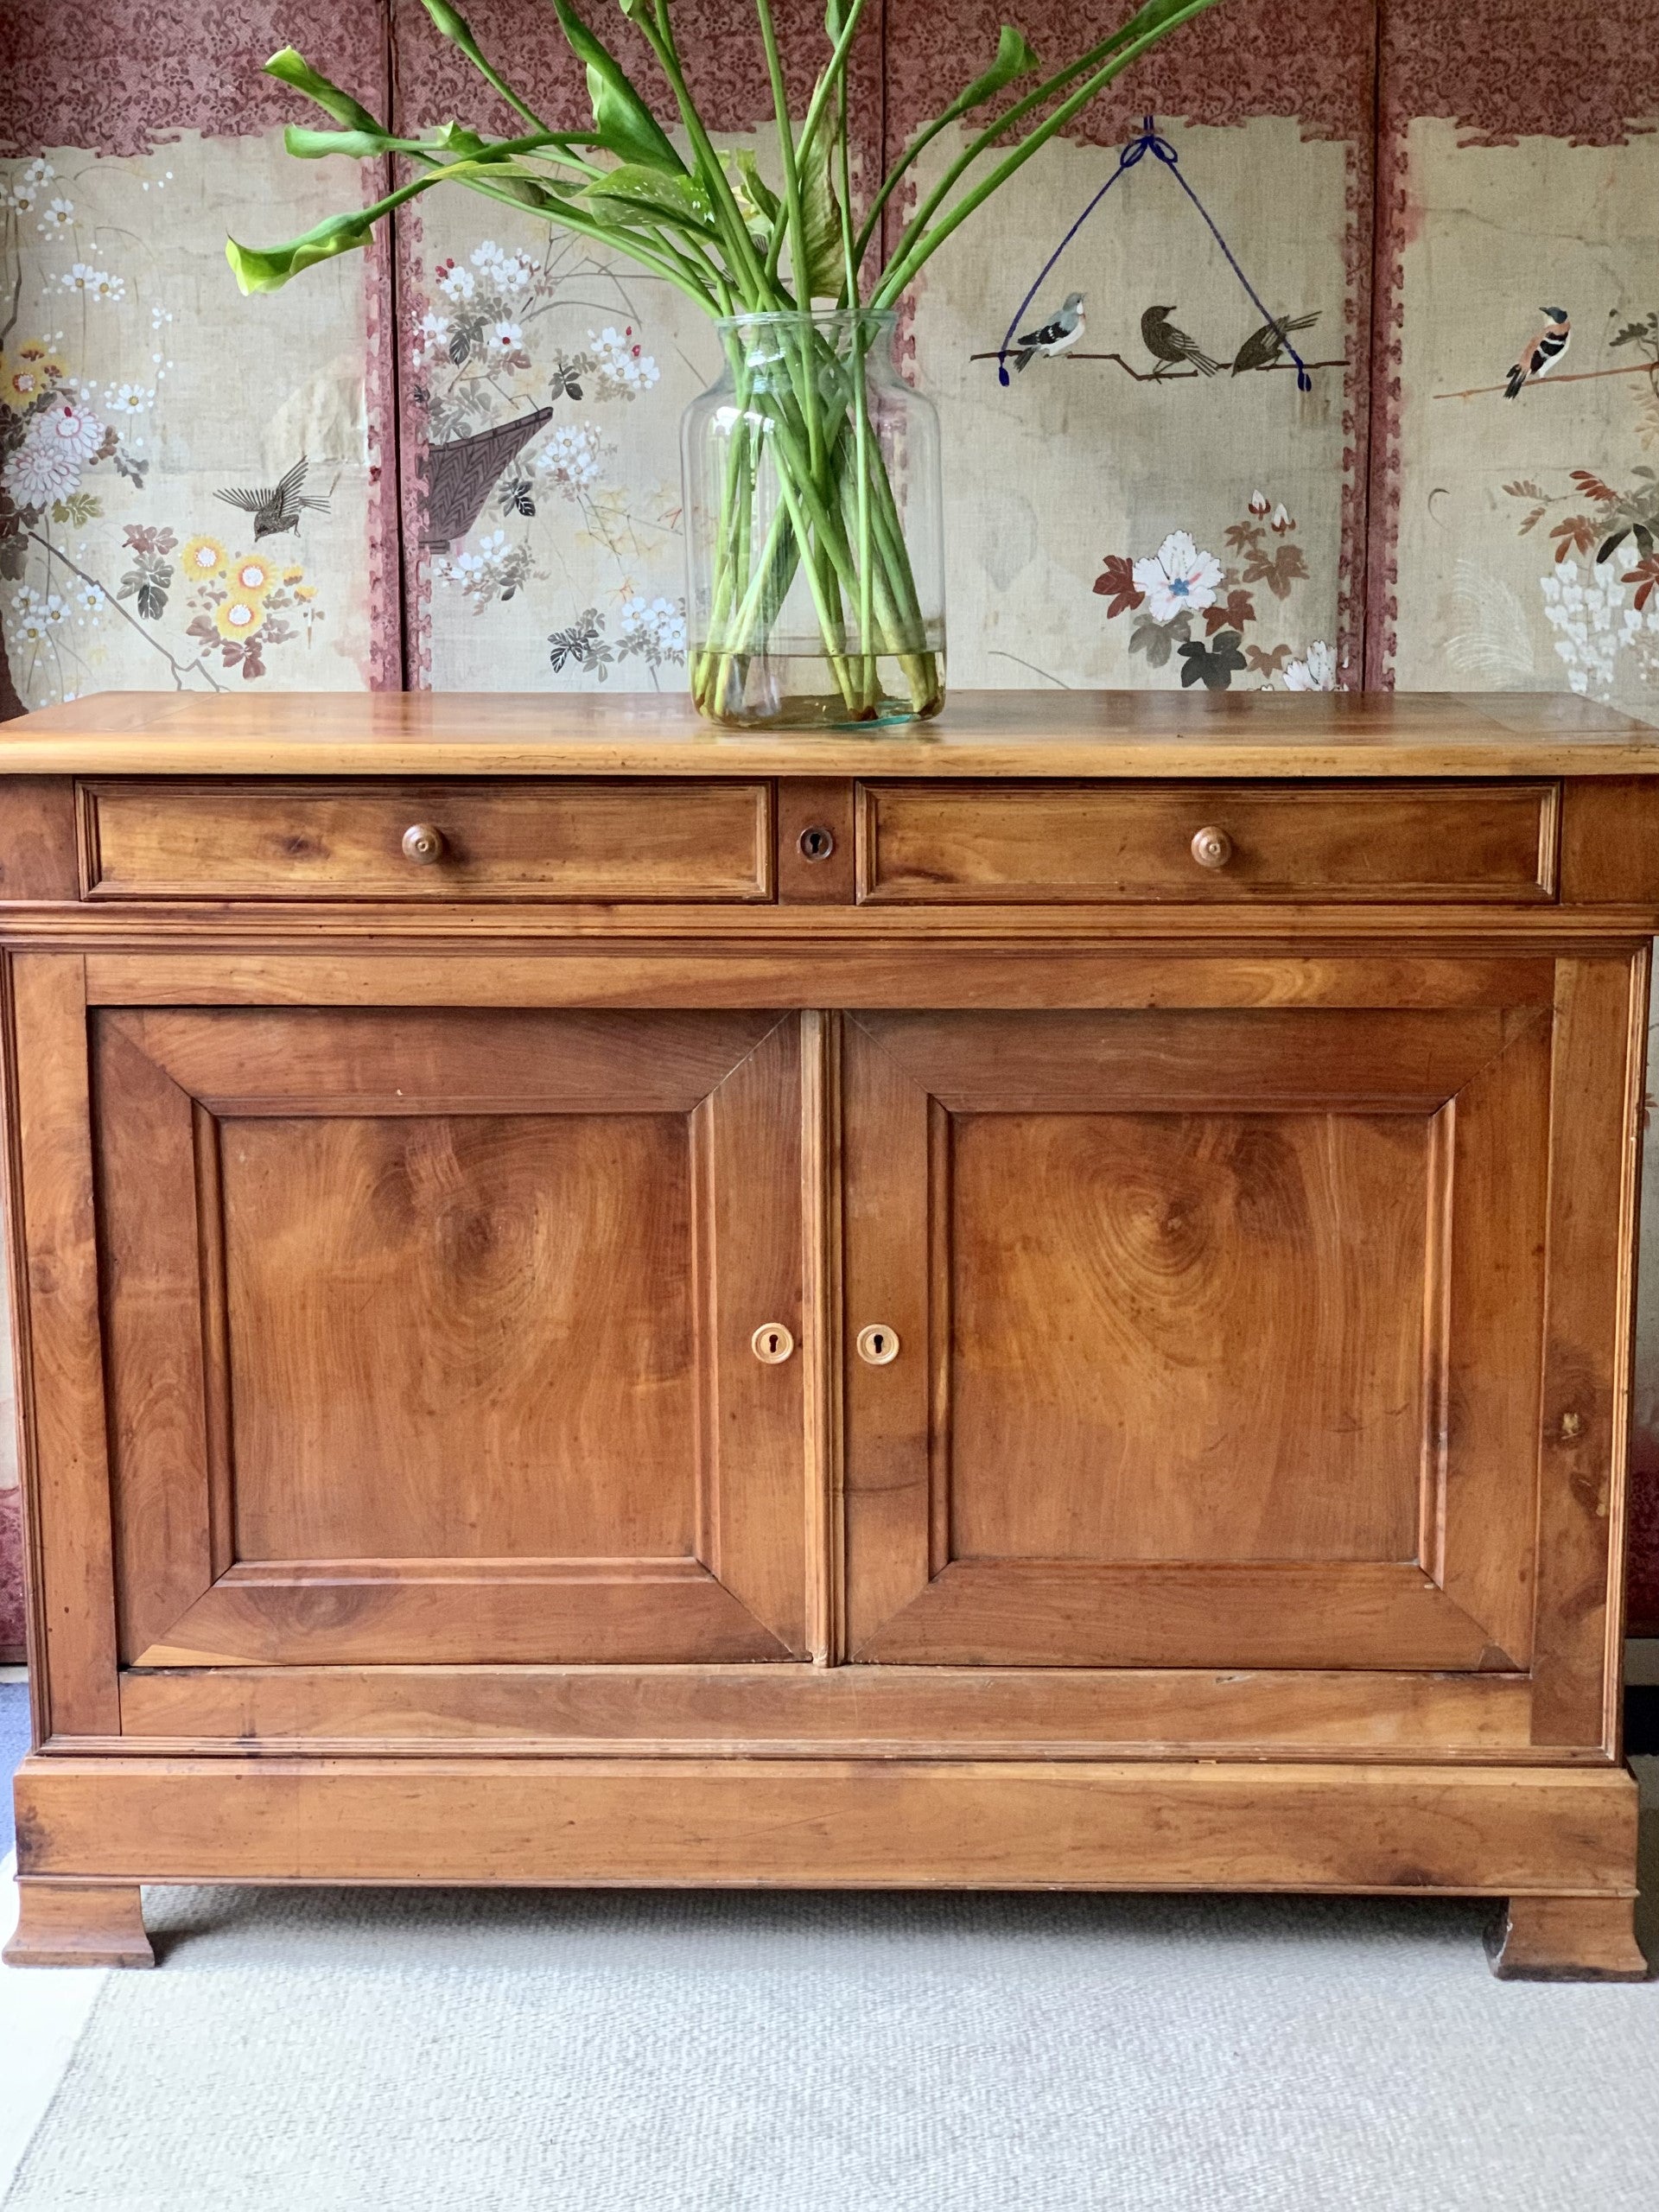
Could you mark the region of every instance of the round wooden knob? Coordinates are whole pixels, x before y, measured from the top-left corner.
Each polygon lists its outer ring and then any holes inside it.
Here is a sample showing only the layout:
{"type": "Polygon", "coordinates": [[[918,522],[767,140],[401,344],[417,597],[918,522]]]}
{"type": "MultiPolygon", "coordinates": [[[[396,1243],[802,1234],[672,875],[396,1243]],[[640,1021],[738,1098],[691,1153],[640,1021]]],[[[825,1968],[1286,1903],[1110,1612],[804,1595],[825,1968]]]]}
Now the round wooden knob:
{"type": "Polygon", "coordinates": [[[809,862],[826,861],[835,851],[836,842],[833,834],[827,827],[812,826],[803,830],[798,841],[798,850],[809,862]]]}
{"type": "Polygon", "coordinates": [[[887,1325],[868,1325],[859,1332],[855,1341],[858,1356],[868,1363],[879,1366],[891,1363],[898,1355],[899,1344],[896,1332],[887,1325]]]}
{"type": "Polygon", "coordinates": [[[1192,838],[1190,849],[1196,862],[1205,868],[1218,869],[1226,866],[1233,855],[1234,848],[1231,839],[1224,830],[1214,826],[1206,826],[1199,829],[1192,838]]]}
{"type": "Polygon", "coordinates": [[[441,857],[444,849],[444,841],[442,831],[433,824],[419,823],[409,827],[404,833],[401,842],[403,854],[410,861],[418,863],[432,863],[441,857]]]}
{"type": "Polygon", "coordinates": [[[788,1361],[794,1349],[794,1339],[790,1330],[784,1324],[764,1324],[753,1332],[751,1341],[755,1357],[764,1363],[777,1364],[788,1361]]]}

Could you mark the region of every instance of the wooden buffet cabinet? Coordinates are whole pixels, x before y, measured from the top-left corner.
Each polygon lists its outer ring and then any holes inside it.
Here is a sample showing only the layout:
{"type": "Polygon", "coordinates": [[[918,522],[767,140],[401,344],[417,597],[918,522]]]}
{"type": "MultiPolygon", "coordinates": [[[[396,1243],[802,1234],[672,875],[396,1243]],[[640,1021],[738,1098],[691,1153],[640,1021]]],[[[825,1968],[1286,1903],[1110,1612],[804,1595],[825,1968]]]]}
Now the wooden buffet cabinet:
{"type": "Polygon", "coordinates": [[[0,731],[0,895],[12,1263],[24,1431],[36,1746],[16,1779],[22,1911],[14,1961],[148,1962],[138,1884],[188,1881],[1217,1888],[1478,1893],[1508,1901],[1500,1973],[1632,1975],[1636,1794],[1618,1743],[1623,1485],[1649,934],[1659,925],[1659,733],[1572,698],[969,695],[919,734],[716,734],[655,698],[94,697],[0,731]]]}

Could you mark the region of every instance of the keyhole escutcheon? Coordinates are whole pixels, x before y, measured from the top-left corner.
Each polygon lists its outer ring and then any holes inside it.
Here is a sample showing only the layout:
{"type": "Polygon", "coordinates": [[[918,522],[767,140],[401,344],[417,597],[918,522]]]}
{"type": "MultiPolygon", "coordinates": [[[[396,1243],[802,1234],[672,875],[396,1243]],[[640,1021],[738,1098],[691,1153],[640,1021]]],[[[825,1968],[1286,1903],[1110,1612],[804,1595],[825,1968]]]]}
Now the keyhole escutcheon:
{"type": "Polygon", "coordinates": [[[798,841],[798,850],[809,862],[818,862],[828,859],[834,853],[836,842],[833,834],[827,827],[814,825],[803,830],[798,841]]]}
{"type": "Polygon", "coordinates": [[[790,1330],[781,1323],[764,1324],[755,1331],[752,1338],[752,1348],[756,1357],[763,1364],[779,1364],[788,1360],[794,1350],[794,1338],[790,1330]]]}
{"type": "Polygon", "coordinates": [[[861,1329],[855,1338],[856,1349],[861,1358],[872,1366],[884,1366],[892,1363],[897,1357],[900,1344],[896,1332],[888,1325],[873,1324],[861,1329]]]}

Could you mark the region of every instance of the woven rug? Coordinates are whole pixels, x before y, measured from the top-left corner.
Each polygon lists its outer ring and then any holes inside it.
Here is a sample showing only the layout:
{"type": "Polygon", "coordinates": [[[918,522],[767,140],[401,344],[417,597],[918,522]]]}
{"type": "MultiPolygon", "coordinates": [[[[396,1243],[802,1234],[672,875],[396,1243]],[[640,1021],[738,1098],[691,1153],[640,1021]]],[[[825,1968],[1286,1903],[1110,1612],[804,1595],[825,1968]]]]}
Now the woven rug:
{"type": "Polygon", "coordinates": [[[245,1892],[220,1889],[149,1893],[162,1972],[110,1975],[4,2204],[6,2212],[1649,2212],[1659,2201],[1659,1986],[1540,1986],[1493,1982],[1480,1948],[1483,1910],[1463,1903],[1300,1899],[315,1891],[245,1892]]]}

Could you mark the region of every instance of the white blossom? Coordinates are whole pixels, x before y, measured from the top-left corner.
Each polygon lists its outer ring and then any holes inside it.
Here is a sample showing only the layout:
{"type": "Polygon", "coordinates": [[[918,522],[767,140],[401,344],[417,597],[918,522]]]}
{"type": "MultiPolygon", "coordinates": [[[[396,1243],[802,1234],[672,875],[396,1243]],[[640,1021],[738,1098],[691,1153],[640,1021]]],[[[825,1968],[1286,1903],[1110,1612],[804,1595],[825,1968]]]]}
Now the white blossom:
{"type": "Polygon", "coordinates": [[[1212,554],[1199,550],[1188,532],[1178,531],[1169,534],[1155,556],[1134,562],[1132,573],[1135,587],[1146,595],[1150,619],[1161,625],[1171,623],[1184,613],[1200,611],[1214,604],[1223,579],[1222,565],[1212,554]]]}
{"type": "Polygon", "coordinates": [[[439,289],[453,302],[471,301],[476,290],[476,283],[470,270],[461,265],[451,263],[442,265],[436,273],[436,282],[439,289]]]}
{"type": "Polygon", "coordinates": [[[1617,659],[1621,649],[1636,642],[1643,626],[1643,617],[1625,601],[1618,563],[1584,569],[1576,561],[1556,565],[1540,579],[1546,619],[1554,633],[1554,651],[1566,667],[1569,688],[1577,694],[1606,699],[1612,694],[1617,659]]]}
{"type": "Polygon", "coordinates": [[[600,334],[588,333],[598,397],[620,397],[630,400],[659,382],[660,372],[657,363],[635,339],[632,325],[620,332],[609,325],[600,334]]]}
{"type": "Polygon", "coordinates": [[[54,178],[56,174],[51,163],[42,156],[36,156],[16,173],[0,194],[0,204],[26,212],[32,208],[44,187],[54,178]]]}
{"type": "Polygon", "coordinates": [[[536,456],[537,471],[550,476],[569,498],[576,499],[597,482],[605,447],[601,431],[593,423],[563,425],[555,430],[536,456]]]}
{"type": "Polygon", "coordinates": [[[52,200],[37,225],[38,232],[48,234],[71,227],[74,218],[73,203],[64,197],[56,197],[52,200]]]}
{"type": "Polygon", "coordinates": [[[1283,671],[1286,687],[1292,691],[1329,692],[1336,688],[1336,656],[1333,647],[1325,640],[1317,639],[1309,645],[1304,659],[1289,661],[1283,671]]]}
{"type": "Polygon", "coordinates": [[[59,280],[62,289],[109,302],[118,302],[125,296],[125,283],[121,276],[100,270],[84,262],[76,262],[59,280]]]}
{"type": "Polygon", "coordinates": [[[660,597],[649,601],[637,594],[625,600],[620,611],[620,626],[617,642],[620,655],[639,654],[654,667],[666,661],[683,661],[686,649],[686,620],[682,604],[660,597]]]}
{"type": "Polygon", "coordinates": [[[494,322],[490,327],[487,338],[488,349],[491,353],[509,356],[520,350],[523,344],[522,330],[518,324],[504,320],[494,322]]]}

